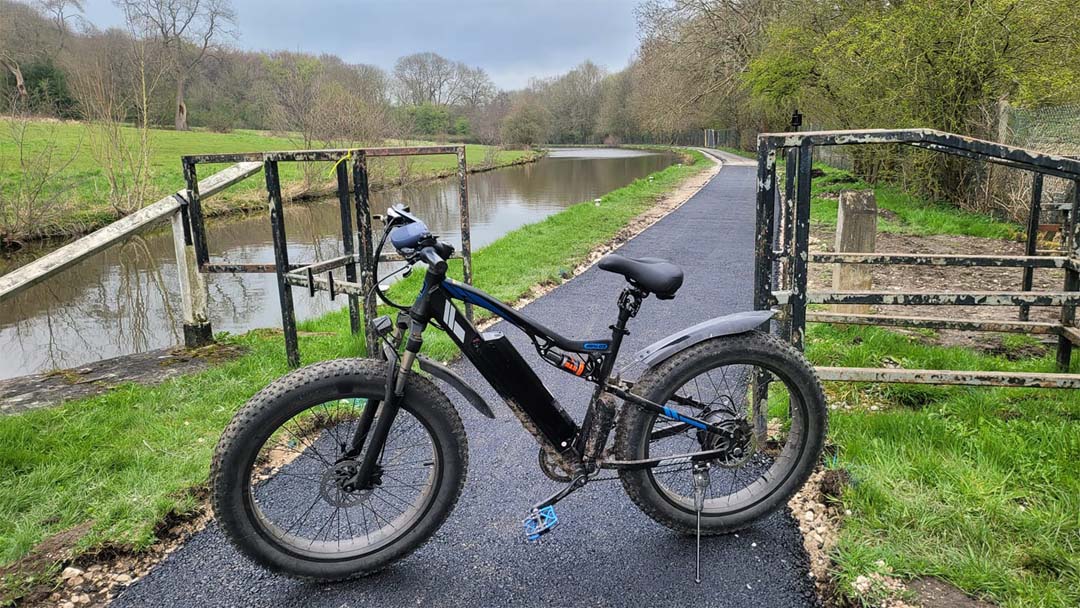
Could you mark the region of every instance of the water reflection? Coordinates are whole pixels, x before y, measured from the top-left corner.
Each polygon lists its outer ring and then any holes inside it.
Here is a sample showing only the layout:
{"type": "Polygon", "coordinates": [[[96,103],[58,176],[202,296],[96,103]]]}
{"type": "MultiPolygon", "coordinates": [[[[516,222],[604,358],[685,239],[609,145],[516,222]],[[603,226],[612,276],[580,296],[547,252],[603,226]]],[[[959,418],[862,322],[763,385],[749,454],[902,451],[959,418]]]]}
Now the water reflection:
{"type": "MultiPolygon", "coordinates": [[[[0,313],[0,379],[59,367],[70,367],[99,359],[176,344],[181,338],[176,269],[170,232],[163,230],[131,238],[2,304],[0,313]]],[[[673,163],[674,156],[625,150],[561,149],[538,162],[469,176],[473,250],[522,225],[537,221],[569,205],[592,199],[673,163]]],[[[280,327],[275,277],[269,274],[209,276],[211,318],[215,331],[243,332],[255,327],[280,327]]],[[[392,203],[405,202],[442,238],[460,246],[457,180],[444,180],[378,192],[373,195],[373,212],[381,213],[392,203]]],[[[340,221],[336,199],[314,204],[285,207],[291,261],[300,262],[340,256],[340,221]]],[[[216,261],[268,263],[274,259],[268,219],[262,213],[208,222],[211,258],[216,261]]],[[[343,297],[332,303],[324,294],[310,299],[300,290],[294,290],[297,314],[303,320],[346,305],[343,297]]],[[[32,252],[0,264],[0,274],[28,261],[32,252]]]]}

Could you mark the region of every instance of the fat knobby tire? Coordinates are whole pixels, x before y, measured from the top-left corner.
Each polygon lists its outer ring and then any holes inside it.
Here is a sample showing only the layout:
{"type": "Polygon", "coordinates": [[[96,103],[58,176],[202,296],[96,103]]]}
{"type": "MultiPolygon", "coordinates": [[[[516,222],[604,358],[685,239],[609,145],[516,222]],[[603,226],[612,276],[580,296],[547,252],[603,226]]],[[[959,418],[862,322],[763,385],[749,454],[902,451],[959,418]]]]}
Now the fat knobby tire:
{"type": "Polygon", "coordinates": [[[339,359],[314,364],[294,371],[273,382],[250,399],[234,417],[221,436],[213,457],[210,480],[212,504],[216,518],[230,540],[243,554],[270,570],[301,579],[324,581],[344,580],[374,573],[405,557],[425,543],[448,517],[459,497],[465,481],[468,458],[465,431],[458,414],[444,394],[428,379],[414,374],[409,376],[402,407],[426,426],[442,463],[441,473],[436,481],[435,495],[427,511],[407,533],[394,542],[371,553],[341,560],[305,558],[292,554],[261,531],[248,496],[247,487],[258,451],[267,437],[288,420],[308,407],[349,396],[377,397],[384,391],[387,363],[368,359],[339,359]]]}
{"type": "MultiPolygon", "coordinates": [[[[751,364],[770,367],[787,376],[789,390],[799,390],[804,407],[804,438],[794,465],[784,482],[749,506],[732,512],[702,511],[701,534],[714,535],[738,531],[783,506],[806,481],[819,461],[824,444],[827,424],[827,410],[821,385],[812,367],[802,354],[790,345],[762,332],[754,331],[709,339],[676,354],[646,371],[635,385],[633,392],[660,404],[674,391],[701,371],[723,365],[751,364]]],[[[624,470],[619,473],[625,490],[633,502],[646,514],[659,523],[683,534],[695,534],[696,518],[694,509],[682,508],[666,498],[650,473],[644,470],[624,470]]],[[[642,459],[654,415],[630,403],[623,406],[616,429],[615,452],[620,460],[642,459]]]]}

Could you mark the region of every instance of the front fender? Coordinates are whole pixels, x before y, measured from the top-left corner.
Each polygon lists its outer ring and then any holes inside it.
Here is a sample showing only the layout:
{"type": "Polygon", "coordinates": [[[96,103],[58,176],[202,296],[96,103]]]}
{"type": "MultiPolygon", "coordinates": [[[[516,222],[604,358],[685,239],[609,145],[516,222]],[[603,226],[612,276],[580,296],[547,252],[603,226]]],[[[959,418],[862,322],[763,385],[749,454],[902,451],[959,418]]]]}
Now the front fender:
{"type": "Polygon", "coordinates": [[[660,340],[636,353],[633,358],[633,362],[643,362],[650,366],[694,345],[708,339],[720,336],[743,333],[758,328],[770,320],[776,312],[771,310],[758,310],[741,312],[711,319],[685,329],[660,340]]]}

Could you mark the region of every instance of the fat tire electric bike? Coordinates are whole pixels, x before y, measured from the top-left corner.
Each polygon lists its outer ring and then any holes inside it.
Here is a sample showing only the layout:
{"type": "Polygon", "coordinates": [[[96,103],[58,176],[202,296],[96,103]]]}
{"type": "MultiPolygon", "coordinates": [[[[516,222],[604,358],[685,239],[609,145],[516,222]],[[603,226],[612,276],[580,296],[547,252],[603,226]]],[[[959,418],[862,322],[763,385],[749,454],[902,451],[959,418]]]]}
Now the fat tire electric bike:
{"type": "Polygon", "coordinates": [[[798,350],[764,332],[773,311],[743,312],[706,321],[661,340],[639,352],[630,363],[646,366],[635,383],[613,371],[629,322],[648,295],[670,301],[684,280],[680,267],[656,258],[633,259],[611,253],[598,263],[601,269],[623,275],[628,282],[618,299],[618,316],[608,336],[583,340],[568,339],[474,287],[447,278],[447,264],[454,247],[437,239],[406,207],[391,207],[371,268],[379,298],[400,311],[395,321],[384,315],[371,324],[383,344],[380,358],[329,360],[298,369],[269,384],[237,412],[216,446],[210,474],[213,511],[228,538],[244,555],[272,571],[304,579],[340,580],[373,573],[408,555],[426,542],[449,516],[463,489],[468,461],[467,438],[458,412],[433,379],[443,381],[488,419],[496,417],[485,399],[454,371],[420,354],[425,329],[432,326],[446,333],[539,443],[538,464],[547,477],[566,485],[538,503],[523,518],[525,538],[536,541],[559,521],[553,505],[613,469],[631,500],[652,519],[682,534],[697,534],[700,582],[700,536],[736,532],[781,507],[807,479],[821,455],[827,423],[825,398],[815,372],[798,350]],[[564,410],[504,334],[480,331],[454,306],[455,299],[488,310],[527,335],[543,361],[596,386],[580,425],[564,410]],[[418,262],[426,266],[423,287],[410,307],[392,301],[379,288],[378,261],[388,238],[407,263],[396,272],[409,272],[418,262]]]}

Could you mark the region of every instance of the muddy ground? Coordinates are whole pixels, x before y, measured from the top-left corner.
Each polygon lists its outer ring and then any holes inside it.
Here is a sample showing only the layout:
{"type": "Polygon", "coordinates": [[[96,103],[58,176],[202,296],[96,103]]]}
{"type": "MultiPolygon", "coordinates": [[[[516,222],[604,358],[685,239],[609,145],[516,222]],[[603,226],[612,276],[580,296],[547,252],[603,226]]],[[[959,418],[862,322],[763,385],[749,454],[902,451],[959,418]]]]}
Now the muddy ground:
{"type": "MultiPolygon", "coordinates": [[[[1004,268],[876,265],[872,267],[873,291],[1020,291],[1023,268],[1004,268]]],[[[926,236],[886,233],[877,233],[875,253],[905,253],[995,255],[1024,255],[1024,244],[1014,241],[954,235],[936,235],[926,236]]],[[[993,354],[1036,356],[1046,349],[1035,346],[1022,353],[1004,347],[1002,340],[1006,334],[949,330],[936,330],[933,335],[913,329],[889,328],[894,331],[917,338],[924,343],[948,346],[962,346],[993,354]]],[[[878,314],[966,319],[1018,320],[1019,306],[873,306],[872,311],[878,314]]],[[[1061,291],[1064,279],[1063,269],[1035,269],[1032,291],[1061,291]]],[[[810,291],[832,290],[833,264],[810,264],[810,291]]],[[[811,250],[817,252],[834,251],[835,231],[831,228],[818,226],[812,229],[811,250]]],[[[1029,321],[1058,322],[1061,307],[1031,307],[1029,321]]],[[[1055,344],[1057,339],[1051,335],[1033,336],[1046,345],[1055,344]]],[[[1053,243],[1042,243],[1039,248],[1057,248],[1053,243]]]]}

